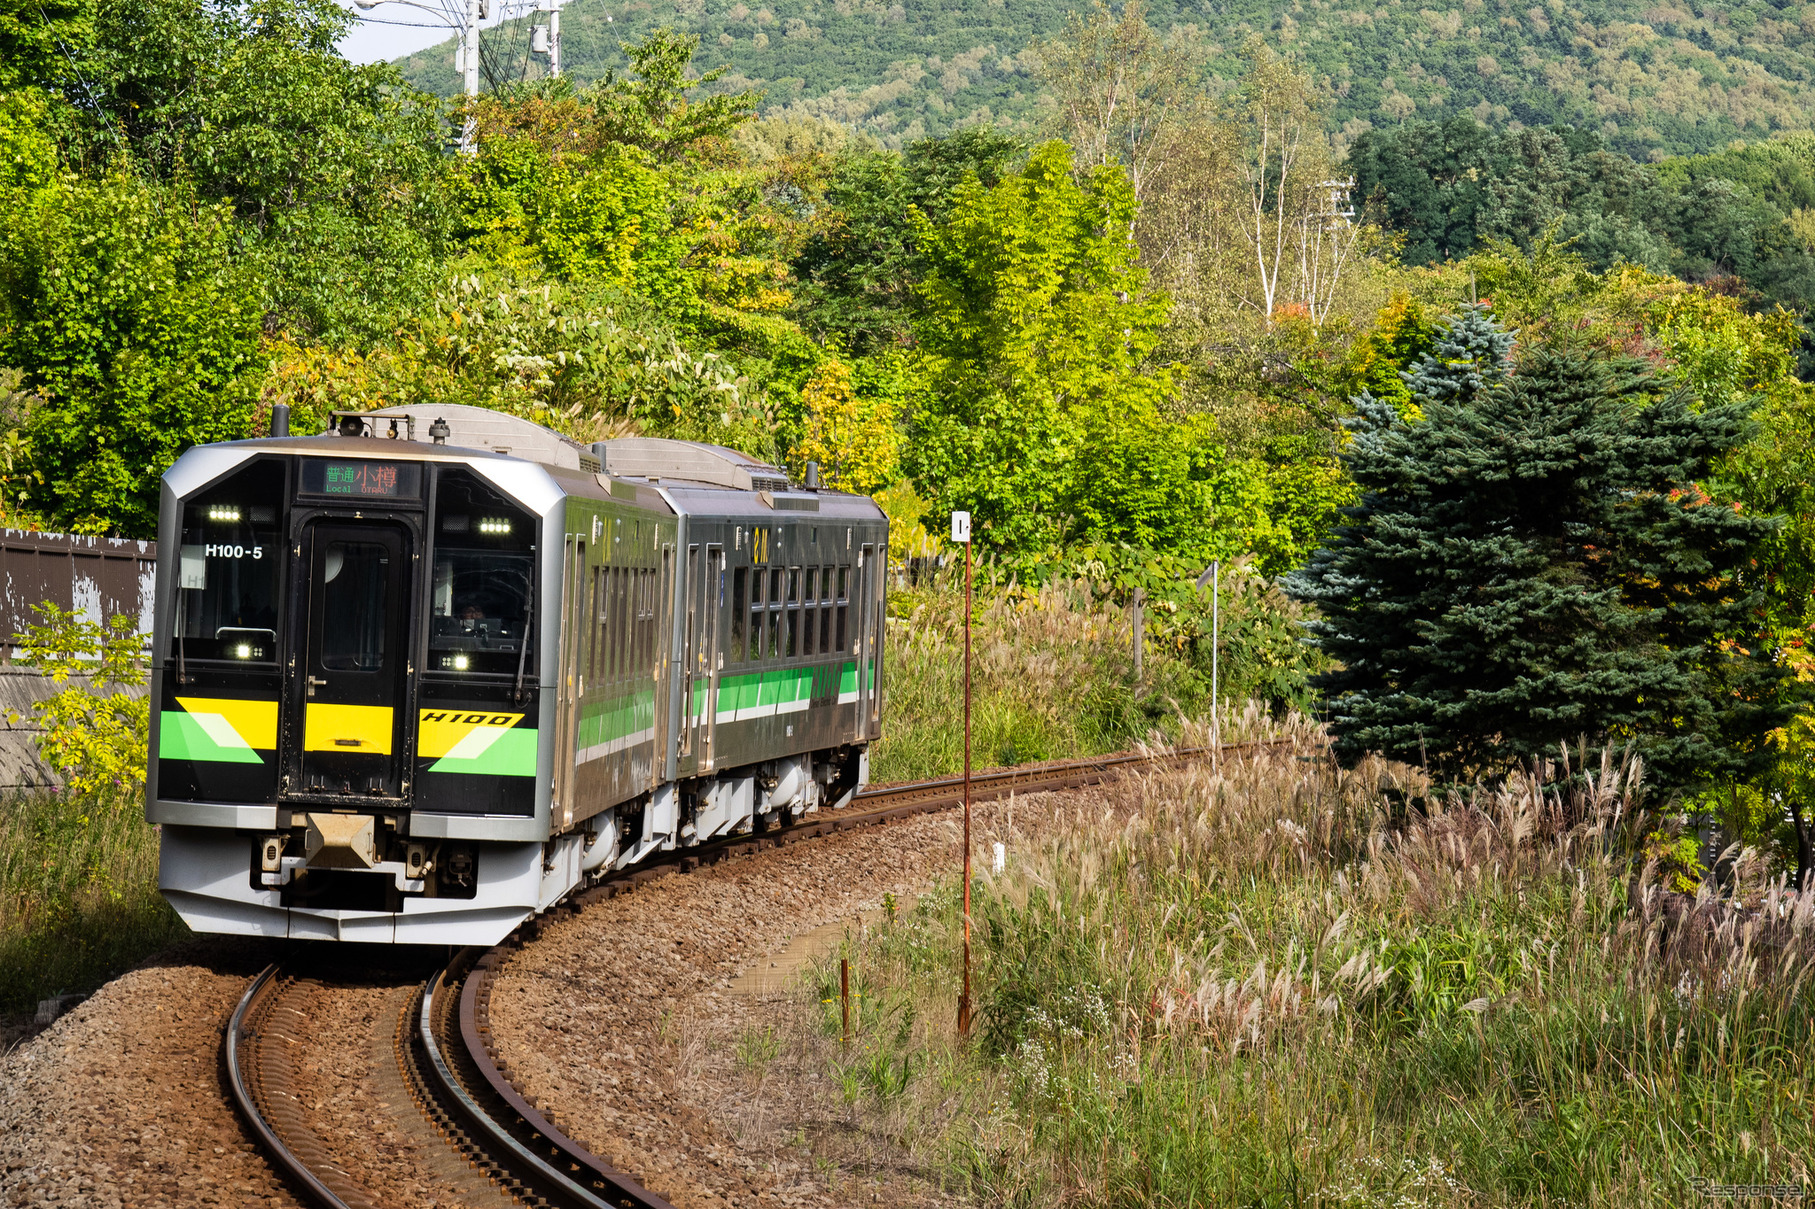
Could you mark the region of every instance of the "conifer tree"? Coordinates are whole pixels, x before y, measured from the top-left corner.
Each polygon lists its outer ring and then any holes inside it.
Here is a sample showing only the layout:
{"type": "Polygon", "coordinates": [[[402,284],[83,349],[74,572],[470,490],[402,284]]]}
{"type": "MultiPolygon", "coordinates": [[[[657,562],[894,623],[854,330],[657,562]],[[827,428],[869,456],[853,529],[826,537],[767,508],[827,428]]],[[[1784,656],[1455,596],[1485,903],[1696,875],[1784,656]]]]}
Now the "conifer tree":
{"type": "Polygon", "coordinates": [[[1321,610],[1315,636],[1341,667],[1322,680],[1339,755],[1351,761],[1369,750],[1428,765],[1441,777],[1489,775],[1577,740],[1641,744],[1656,784],[1676,788],[1733,767],[1747,737],[1765,729],[1772,666],[1746,638],[1758,601],[1739,582],[1748,554],[1775,524],[1710,498],[1695,484],[1746,432],[1742,406],[1699,407],[1690,395],[1583,355],[1541,348],[1510,370],[1511,338],[1482,307],[1454,319],[1437,348],[1405,376],[1423,418],[1407,423],[1387,404],[1358,398],[1357,432],[1344,459],[1362,494],[1326,547],[1289,581],[1289,589],[1321,610]]]}

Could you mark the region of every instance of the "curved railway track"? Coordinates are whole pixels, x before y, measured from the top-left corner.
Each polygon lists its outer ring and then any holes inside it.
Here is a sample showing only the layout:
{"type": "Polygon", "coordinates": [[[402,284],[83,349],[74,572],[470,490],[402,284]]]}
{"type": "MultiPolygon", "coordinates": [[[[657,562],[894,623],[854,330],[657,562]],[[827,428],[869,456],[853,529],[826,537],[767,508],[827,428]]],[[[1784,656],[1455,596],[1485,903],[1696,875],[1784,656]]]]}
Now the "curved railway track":
{"type": "MultiPolygon", "coordinates": [[[[521,927],[511,938],[488,950],[465,949],[417,987],[396,984],[401,997],[392,1040],[399,1079],[433,1132],[493,1194],[496,1203],[580,1209],[671,1209],[668,1202],[612,1168],[572,1139],[514,1083],[491,1043],[489,993],[506,952],[539,932],[544,921],[628,891],[645,882],[745,854],[956,805],[963,801],[962,777],[871,787],[845,809],[756,836],[729,837],[611,877],[521,927]]],[[[300,1048],[310,1043],[311,997],[333,993],[333,982],[300,963],[279,962],[255,977],[227,1025],[223,1047],[230,1092],[259,1146],[307,1200],[326,1209],[379,1209],[383,1204],[340,1164],[295,1089],[294,1061],[300,1048]]],[[[1201,747],[1154,754],[1122,754],[973,773],[972,801],[1100,784],[1134,765],[1187,763],[1212,751],[1201,747]]],[[[1286,741],[1221,745],[1224,752],[1286,741]]]]}

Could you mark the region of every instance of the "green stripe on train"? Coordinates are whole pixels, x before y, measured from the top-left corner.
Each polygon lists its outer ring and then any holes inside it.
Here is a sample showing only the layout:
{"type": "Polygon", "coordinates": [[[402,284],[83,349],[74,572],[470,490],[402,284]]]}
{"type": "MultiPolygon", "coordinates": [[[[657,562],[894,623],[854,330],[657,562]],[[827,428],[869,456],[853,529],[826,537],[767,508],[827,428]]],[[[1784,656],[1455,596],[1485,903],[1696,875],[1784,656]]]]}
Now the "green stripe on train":
{"type": "Polygon", "coordinates": [[[500,730],[489,744],[469,758],[456,758],[452,755],[444,756],[427,769],[432,773],[478,774],[533,777],[536,773],[538,731],[527,726],[500,730]]]}
{"type": "Polygon", "coordinates": [[[211,736],[197,717],[185,711],[160,711],[159,758],[201,762],[220,762],[262,764],[264,760],[257,752],[245,745],[229,746],[218,742],[211,736]]]}
{"type": "Polygon", "coordinates": [[[577,747],[582,750],[629,736],[652,728],[654,715],[654,695],[652,690],[605,701],[583,704],[577,732],[577,747]]]}

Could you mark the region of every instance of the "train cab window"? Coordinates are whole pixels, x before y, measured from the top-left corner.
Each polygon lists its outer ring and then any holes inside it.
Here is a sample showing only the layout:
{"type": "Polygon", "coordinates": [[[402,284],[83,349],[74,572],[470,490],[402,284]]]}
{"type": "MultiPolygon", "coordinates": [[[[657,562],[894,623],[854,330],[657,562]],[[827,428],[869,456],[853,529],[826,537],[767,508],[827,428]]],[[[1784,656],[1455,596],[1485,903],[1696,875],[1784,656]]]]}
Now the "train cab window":
{"type": "Polygon", "coordinates": [[[260,459],[183,505],[177,607],[174,629],[177,652],[186,660],[217,659],[244,664],[275,664],[277,657],[278,608],[283,547],[280,524],[285,496],[285,475],[280,464],[260,459]]]}
{"type": "Polygon", "coordinates": [[[522,650],[533,607],[533,554],[538,521],[464,468],[443,468],[440,473],[433,529],[434,542],[428,667],[437,672],[507,674],[518,671],[520,654],[526,668],[534,669],[533,651],[522,650]]]}
{"type": "Polygon", "coordinates": [[[748,616],[748,568],[738,568],[733,571],[732,582],[732,600],[730,621],[731,629],[728,648],[734,661],[743,661],[747,647],[746,635],[748,616]]]}
{"type": "Polygon", "coordinates": [[[325,669],[375,671],[383,669],[385,659],[386,609],[389,574],[389,547],[369,542],[330,541],[322,566],[323,617],[330,620],[320,636],[320,661],[325,669]]]}

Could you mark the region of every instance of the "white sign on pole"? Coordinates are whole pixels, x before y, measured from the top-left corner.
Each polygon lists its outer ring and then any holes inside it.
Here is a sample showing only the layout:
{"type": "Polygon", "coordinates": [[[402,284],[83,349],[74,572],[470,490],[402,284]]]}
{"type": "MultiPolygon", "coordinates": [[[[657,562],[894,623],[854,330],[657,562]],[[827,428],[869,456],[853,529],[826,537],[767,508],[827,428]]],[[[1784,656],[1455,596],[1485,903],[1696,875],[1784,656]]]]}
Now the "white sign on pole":
{"type": "Polygon", "coordinates": [[[971,538],[971,514],[967,511],[953,511],[952,516],[952,542],[962,544],[970,543],[971,538]]]}

